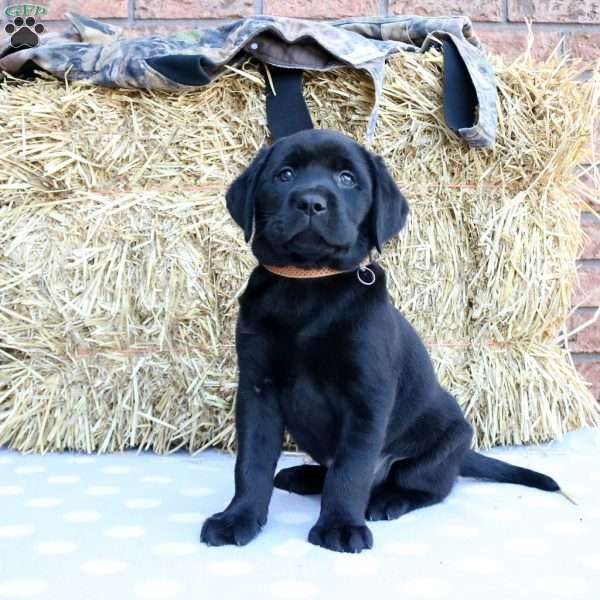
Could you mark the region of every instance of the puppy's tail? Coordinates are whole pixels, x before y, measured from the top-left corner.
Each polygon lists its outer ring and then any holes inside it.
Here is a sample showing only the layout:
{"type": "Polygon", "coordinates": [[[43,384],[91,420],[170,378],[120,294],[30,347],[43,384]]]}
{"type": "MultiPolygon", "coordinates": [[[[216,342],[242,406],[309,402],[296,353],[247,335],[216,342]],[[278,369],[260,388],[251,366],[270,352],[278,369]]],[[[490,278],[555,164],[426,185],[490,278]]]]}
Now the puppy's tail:
{"type": "Polygon", "coordinates": [[[506,463],[500,460],[479,454],[473,450],[469,450],[466,454],[460,469],[460,476],[482,479],[486,479],[498,482],[518,484],[539,489],[544,491],[559,492],[572,502],[575,503],[573,499],[561,489],[557,482],[552,478],[544,474],[525,468],[506,463]]]}

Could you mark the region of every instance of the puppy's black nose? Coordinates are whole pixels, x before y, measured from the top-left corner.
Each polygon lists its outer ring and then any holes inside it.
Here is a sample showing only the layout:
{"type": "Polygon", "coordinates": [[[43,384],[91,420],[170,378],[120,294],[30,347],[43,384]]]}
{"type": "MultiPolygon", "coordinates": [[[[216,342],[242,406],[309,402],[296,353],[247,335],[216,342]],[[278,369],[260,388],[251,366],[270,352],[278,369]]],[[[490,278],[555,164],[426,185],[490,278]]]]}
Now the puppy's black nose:
{"type": "Polygon", "coordinates": [[[306,192],[299,195],[295,200],[295,207],[302,212],[310,216],[313,215],[318,215],[327,211],[327,201],[325,197],[318,193],[312,192],[306,192]]]}

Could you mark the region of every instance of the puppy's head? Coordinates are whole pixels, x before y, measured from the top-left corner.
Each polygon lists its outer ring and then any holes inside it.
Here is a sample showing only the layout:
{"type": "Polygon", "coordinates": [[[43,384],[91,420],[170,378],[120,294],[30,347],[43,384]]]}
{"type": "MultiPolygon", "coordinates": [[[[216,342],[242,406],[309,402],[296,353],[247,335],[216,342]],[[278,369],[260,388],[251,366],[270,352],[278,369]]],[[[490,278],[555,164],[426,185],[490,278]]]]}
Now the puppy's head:
{"type": "Polygon", "coordinates": [[[259,262],[278,266],[293,265],[307,268],[321,266],[345,269],[355,267],[373,247],[380,251],[384,242],[398,233],[403,226],[408,213],[408,204],[391,177],[382,159],[342,134],[326,130],[308,130],[282,138],[269,148],[261,149],[249,167],[233,182],[226,195],[227,206],[236,223],[244,230],[246,241],[252,240],[252,249],[259,262]]]}

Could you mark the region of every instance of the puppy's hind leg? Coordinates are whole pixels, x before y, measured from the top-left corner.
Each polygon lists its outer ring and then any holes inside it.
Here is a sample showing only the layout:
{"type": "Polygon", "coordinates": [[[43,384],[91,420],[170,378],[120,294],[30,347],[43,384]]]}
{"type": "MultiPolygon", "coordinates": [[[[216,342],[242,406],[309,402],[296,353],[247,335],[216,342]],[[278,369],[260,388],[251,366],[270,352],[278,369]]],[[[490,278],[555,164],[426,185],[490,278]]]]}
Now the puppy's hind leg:
{"type": "Polygon", "coordinates": [[[321,494],[323,489],[327,468],[321,465],[310,465],[306,464],[284,469],[278,472],[274,480],[274,486],[277,488],[302,495],[312,495],[321,494]]]}
{"type": "Polygon", "coordinates": [[[366,513],[367,520],[371,521],[396,519],[409,512],[420,508],[438,503],[442,501],[445,496],[433,492],[401,488],[394,484],[386,482],[381,488],[373,492],[370,498],[366,513]]]}

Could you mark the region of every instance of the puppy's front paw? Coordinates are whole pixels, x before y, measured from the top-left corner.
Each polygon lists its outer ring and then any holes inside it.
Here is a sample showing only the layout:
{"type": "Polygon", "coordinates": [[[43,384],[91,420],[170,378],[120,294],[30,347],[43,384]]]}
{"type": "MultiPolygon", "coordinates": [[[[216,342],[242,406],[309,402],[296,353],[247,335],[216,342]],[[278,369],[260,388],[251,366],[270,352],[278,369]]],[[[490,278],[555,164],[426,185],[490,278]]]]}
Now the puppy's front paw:
{"type": "Polygon", "coordinates": [[[261,519],[255,515],[252,511],[233,509],[219,513],[217,513],[205,521],[201,531],[200,540],[210,546],[231,545],[241,546],[248,543],[259,533],[261,528],[266,523],[266,518],[261,519]]]}
{"type": "Polygon", "coordinates": [[[326,522],[317,522],[310,531],[308,540],[312,543],[334,551],[343,552],[358,553],[365,549],[371,549],[373,545],[373,539],[372,534],[366,525],[362,525],[348,522],[338,521],[326,522]]]}

